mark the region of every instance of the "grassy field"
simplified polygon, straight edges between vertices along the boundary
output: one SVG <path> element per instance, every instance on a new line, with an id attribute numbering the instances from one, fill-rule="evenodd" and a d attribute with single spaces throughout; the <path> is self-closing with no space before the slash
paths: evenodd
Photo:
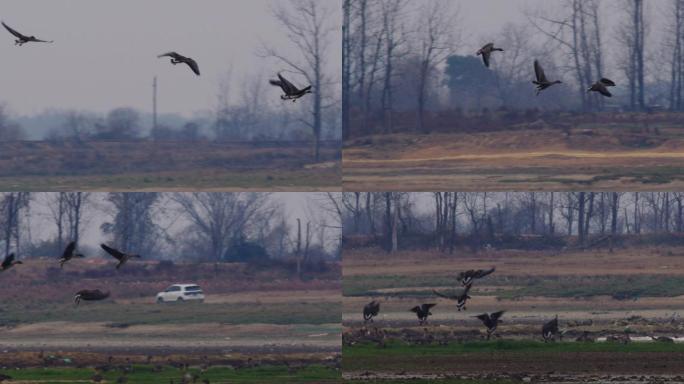
<path id="1" fill-rule="evenodd" d="M 31 142 L 0 142 L 0 189 L 10 191 L 135 190 L 212 190 L 219 191 L 242 190 L 339 190 L 341 176 L 339 148 L 332 146 L 322 148 L 321 160 L 316 162 L 312 159 L 310 146 L 305 143 L 283 145 L 267 144 L 196 142 L 95 142 L 73 143 Z"/>
<path id="2" fill-rule="evenodd" d="M 684 136 L 677 126 L 662 125 L 658 131 L 612 125 L 599 126 L 581 125 L 565 132 L 559 129 L 521 130 L 475 133 L 402 134 L 380 135 L 354 139 L 346 143 L 343 150 L 343 185 L 347 191 L 372 191 L 405 190 L 416 191 L 452 190 L 472 191 L 525 190 L 583 190 L 589 187 L 593 190 L 628 190 L 635 191 L 671 190 L 684 187 L 684 155 L 678 150 L 684 142 Z"/>
<path id="3" fill-rule="evenodd" d="M 202 374 L 198 368 L 191 368 L 186 372 L 170 367 L 165 367 L 160 371 L 155 371 L 154 366 L 144 366 L 134 365 L 131 373 L 127 374 L 128 383 L 145 384 L 169 383 L 171 379 L 179 383 L 186 373 L 199 376 L 201 380 L 207 379 L 212 383 L 271 383 L 275 384 L 286 383 L 337 383 L 341 382 L 340 372 L 333 368 L 321 366 L 310 366 L 292 370 L 281 366 L 235 369 L 228 367 L 213 367 L 208 369 Z M 65 383 L 79 383 L 90 382 L 95 373 L 94 369 L 72 368 L 35 368 L 31 369 L 0 370 L 0 373 L 12 377 L 12 382 L 52 384 Z M 109 371 L 101 374 L 107 382 L 113 383 L 123 376 L 121 372 Z"/>

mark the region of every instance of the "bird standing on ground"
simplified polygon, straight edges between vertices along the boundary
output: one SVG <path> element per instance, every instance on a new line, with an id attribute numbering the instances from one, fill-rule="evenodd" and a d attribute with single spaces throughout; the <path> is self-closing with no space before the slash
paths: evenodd
<path id="1" fill-rule="evenodd" d="M 110 296 L 110 292 L 104 293 L 98 289 L 94 290 L 82 290 L 76 293 L 74 297 L 74 303 L 78 306 L 81 300 L 88 301 L 98 301 L 106 299 Z"/>
<path id="2" fill-rule="evenodd" d="M 458 289 L 452 294 L 446 294 L 440 293 L 433 289 L 433 293 L 439 296 L 448 299 L 457 301 L 457 307 L 458 311 L 466 310 L 466 304 L 468 299 L 471 299 L 471 296 L 469 296 L 469 292 L 473 284 L 469 284 L 462 288 Z"/>
<path id="3" fill-rule="evenodd" d="M 410 311 L 416 313 L 420 325 L 427 323 L 427 319 L 431 314 L 430 309 L 435 306 L 437 305 L 433 303 L 424 304 L 426 303 L 422 304 L 423 305 L 413 307 Z"/>
<path id="4" fill-rule="evenodd" d="M 487 68 L 491 67 L 490 66 L 490 57 L 493 51 L 504 51 L 503 49 L 494 47 L 494 43 L 488 43 L 475 53 L 479 56 L 481 55 L 484 63 Z"/>
<path id="5" fill-rule="evenodd" d="M 21 46 L 29 42 L 48 43 L 52 43 L 55 41 L 49 41 L 37 39 L 35 36 L 27 36 L 20 33 L 3 22 L 1 24 L 13 35 L 18 39 L 14 41 L 16 46 Z"/>
<path id="6" fill-rule="evenodd" d="M 292 100 L 294 103 L 298 99 L 311 92 L 312 86 L 308 86 L 300 90 L 296 86 L 286 79 L 278 72 L 278 80 L 268 80 L 271 85 L 280 87 L 285 94 L 280 96 L 282 100 Z"/>
<path id="7" fill-rule="evenodd" d="M 64 264 L 69 261 L 74 257 L 81 258 L 86 257 L 82 254 L 78 253 L 75 252 L 76 248 L 76 242 L 72 240 L 66 247 L 60 259 L 59 260 L 60 264 L 60 268 L 63 268 Z"/>
<path id="8" fill-rule="evenodd" d="M 474 316 L 481 320 L 483 324 L 487 327 L 487 340 L 489 340 L 491 336 L 496 330 L 500 322 L 502 322 L 501 317 L 506 311 L 500 311 L 489 314 L 485 313 L 476 316 Z"/>
<path id="9" fill-rule="evenodd" d="M 555 340 L 556 335 L 560 334 L 558 326 L 558 317 L 556 314 L 555 318 L 544 324 L 542 328 L 542 336 L 545 342 L 551 341 Z"/>
<path id="10" fill-rule="evenodd" d="M 23 262 L 18 260 L 15 260 L 15 255 L 16 254 L 12 253 L 8 255 L 7 255 L 0 266 L 0 271 L 4 271 L 9 269 L 15 265 L 19 264 L 23 264 Z"/>
<path id="11" fill-rule="evenodd" d="M 612 94 L 609 92 L 608 87 L 613 87 L 617 85 L 611 80 L 606 78 L 602 78 L 590 87 L 587 92 L 596 92 L 606 97 L 612 97 Z"/>
<path id="12" fill-rule="evenodd" d="M 549 81 L 545 74 L 543 69 L 536 59 L 534 62 L 534 67 L 536 79 L 533 83 L 537 86 L 537 96 L 544 90 L 556 84 L 562 84 L 562 81 L 557 80 L 555 81 Z"/>
<path id="13" fill-rule="evenodd" d="M 110 247 L 104 244 L 101 244 L 101 248 L 109 254 L 118 260 L 120 262 L 116 266 L 117 270 L 118 269 L 127 262 L 130 258 L 141 258 L 141 256 L 137 254 L 130 254 L 124 253 L 116 249 Z"/>
<path id="14" fill-rule="evenodd" d="M 369 322 L 367 321 L 373 322 L 373 317 L 377 316 L 379 312 L 380 308 L 380 303 L 374 300 L 369 303 L 365 305 L 363 309 L 363 313 L 364 323 Z"/>
<path id="15" fill-rule="evenodd" d="M 494 272 L 497 268 L 493 267 L 485 271 L 481 269 L 477 270 L 469 270 L 460 272 L 457 276 L 457 280 L 461 282 L 463 286 L 466 286 L 472 284 L 473 280 L 476 279 L 482 278 Z"/>
<path id="16" fill-rule="evenodd" d="M 167 57 L 171 57 L 171 64 L 176 65 L 182 63 L 187 64 L 196 75 L 200 77 L 200 72 L 199 67 L 197 63 L 194 59 L 181 55 L 176 52 L 169 52 L 164 54 L 159 55 L 158 58 Z"/>

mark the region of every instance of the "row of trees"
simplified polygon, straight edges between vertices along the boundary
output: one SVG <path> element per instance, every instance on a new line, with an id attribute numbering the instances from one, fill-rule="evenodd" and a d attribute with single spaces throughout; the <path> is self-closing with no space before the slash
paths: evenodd
<path id="1" fill-rule="evenodd" d="M 651 3 L 640 0 L 567 0 L 539 3 L 532 8 L 519 10 L 525 21 L 503 24 L 498 32 L 472 38 L 466 44 L 459 29 L 462 18 L 457 2 L 440 0 L 410 2 L 405 0 L 344 0 L 345 26 L 343 37 L 344 62 L 343 67 L 343 119 L 350 121 L 345 136 L 410 129 L 427 132 L 431 127 L 425 116 L 425 110 L 453 110 L 480 111 L 485 108 L 528 109 L 532 108 L 589 111 L 604 110 L 609 103 L 614 108 L 639 111 L 660 107 L 683 111 L 684 55 L 681 50 L 684 34 L 684 0 L 669 0 Z M 565 85 L 545 92 L 544 98 L 536 98 L 530 82 L 534 75 L 531 62 L 540 58 L 549 76 L 563 80 Z M 608 77 L 620 83 L 611 101 L 585 91 L 600 77 Z M 489 40 L 506 50 L 493 56 L 491 69 L 487 69 L 473 52 Z M 412 116 L 411 123 L 398 125 L 396 114 L 401 114 L 403 121 Z"/>
<path id="2" fill-rule="evenodd" d="M 260 256 L 274 259 L 293 258 L 305 262 L 314 259 L 332 259 L 338 256 L 339 236 L 331 229 L 334 219 L 314 201 L 329 199 L 327 195 L 311 196 L 313 202 L 307 214 L 295 221 L 287 219 L 285 208 L 287 201 L 267 193 L 99 193 L 73 192 L 47 193 L 10 192 L 0 194 L 0 243 L 4 243 L 5 253 L 16 252 L 23 256 L 58 256 L 67 242 L 81 240 L 85 230 L 93 221 L 97 222 L 103 239 L 118 248 L 143 255 L 151 259 L 174 259 L 184 261 L 212 261 L 239 260 L 241 255 L 235 255 L 235 249 L 260 249 Z M 81 241 L 81 247 L 86 253 L 99 252 L 95 244 L 85 244 Z M 36 228 L 51 235 L 35 240 L 31 237 Z"/>
<path id="3" fill-rule="evenodd" d="M 402 238 L 411 239 L 415 236 L 427 237 L 440 249 L 453 251 L 459 237 L 468 237 L 472 243 L 482 246 L 497 236 L 523 236 L 527 235 L 546 236 L 550 238 L 569 236 L 575 237 L 580 245 L 589 245 L 593 239 L 611 239 L 615 235 L 631 234 L 684 232 L 684 192 L 513 192 L 503 193 L 447 192 L 421 193 L 377 192 L 363 193 L 343 193 L 342 201 L 343 213 L 343 232 L 345 236 L 361 235 L 378 239 L 390 253 L 399 249 Z"/>

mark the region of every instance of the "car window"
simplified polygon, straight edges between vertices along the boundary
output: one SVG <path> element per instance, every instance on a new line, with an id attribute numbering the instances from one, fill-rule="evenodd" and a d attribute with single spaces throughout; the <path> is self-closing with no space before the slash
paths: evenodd
<path id="1" fill-rule="evenodd" d="M 185 291 L 201 291 L 201 288 L 199 286 L 195 285 L 193 286 L 189 286 L 185 288 Z"/>
<path id="2" fill-rule="evenodd" d="M 180 291 L 180 287 L 176 286 L 172 286 L 168 288 L 167 288 L 166 292 L 175 292 Z"/>

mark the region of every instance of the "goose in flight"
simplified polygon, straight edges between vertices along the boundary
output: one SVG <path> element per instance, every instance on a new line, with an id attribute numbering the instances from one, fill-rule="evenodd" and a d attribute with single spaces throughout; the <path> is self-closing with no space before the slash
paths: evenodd
<path id="1" fill-rule="evenodd" d="M 494 47 L 494 43 L 488 43 L 475 53 L 479 56 L 481 55 L 484 63 L 487 68 L 491 67 L 490 66 L 490 57 L 493 51 L 504 51 L 503 49 Z"/>
<path id="2" fill-rule="evenodd" d="M 369 322 L 367 321 L 373 322 L 373 317 L 377 316 L 379 312 L 380 308 L 380 303 L 374 300 L 364 306 L 363 311 L 364 323 Z"/>
<path id="3" fill-rule="evenodd" d="M 130 254 L 124 253 L 116 249 L 110 247 L 102 243 L 100 247 L 113 257 L 117 259 L 120 262 L 116 266 L 117 270 L 118 269 L 127 262 L 130 258 L 141 258 L 141 256 L 137 254 Z"/>
<path id="4" fill-rule="evenodd" d="M 537 86 L 537 96 L 544 90 L 556 84 L 562 84 L 562 81 L 557 80 L 555 81 L 549 81 L 546 76 L 543 69 L 536 59 L 534 62 L 534 67 L 536 79 L 533 83 Z"/>
<path id="5" fill-rule="evenodd" d="M 476 279 L 482 278 L 494 272 L 496 268 L 493 267 L 485 271 L 481 269 L 477 270 L 469 270 L 460 272 L 457 276 L 457 280 L 461 282 L 463 286 L 466 286 L 472 284 L 473 280 Z"/>
<path id="6" fill-rule="evenodd" d="M 280 87 L 285 94 L 280 96 L 282 100 L 292 100 L 294 103 L 298 99 L 309 93 L 312 93 L 311 88 L 313 87 L 308 86 L 300 90 L 296 86 L 286 79 L 278 72 L 278 80 L 269 79 L 269 83 L 274 86 Z"/>
<path id="7" fill-rule="evenodd" d="M 430 309 L 435 306 L 437 305 L 433 303 L 428 303 L 430 304 L 421 304 L 423 305 L 413 307 L 410 311 L 415 313 L 418 318 L 420 326 L 426 323 L 427 323 L 427 319 L 431 314 Z"/>
<path id="8" fill-rule="evenodd" d="M 35 36 L 27 36 L 20 33 L 3 22 L 1 24 L 13 35 L 18 39 L 15 41 L 15 45 L 20 46 L 29 42 L 48 43 L 52 43 L 55 41 L 49 41 L 37 39 Z"/>
<path id="9" fill-rule="evenodd" d="M 452 294 L 444 294 L 437 291 L 433 289 L 433 293 L 439 296 L 448 299 L 457 301 L 457 307 L 458 311 L 466 310 L 467 300 L 472 298 L 469 295 L 469 291 L 472 286 L 471 284 L 459 289 L 458 289 Z"/>
<path id="10" fill-rule="evenodd" d="M 0 265 L 0 271 L 5 271 L 18 264 L 23 264 L 23 262 L 18 260 L 15 260 L 15 255 L 16 254 L 12 253 L 8 255 L 7 255 L 3 261 Z"/>
<path id="11" fill-rule="evenodd" d="M 171 63 L 175 65 L 182 63 L 187 64 L 196 75 L 200 77 L 200 72 L 199 67 L 196 61 L 192 58 L 186 57 L 175 52 L 169 52 L 164 54 L 159 55 L 158 58 L 167 57 L 171 57 Z"/>
<path id="12" fill-rule="evenodd" d="M 597 92 L 606 97 L 612 97 L 612 94 L 609 92 L 608 87 L 613 87 L 617 85 L 611 80 L 606 78 L 602 78 L 590 87 L 587 92 Z"/>
<path id="13" fill-rule="evenodd" d="M 77 258 L 81 258 L 86 257 L 82 254 L 78 253 L 75 252 L 76 248 L 76 242 L 72 240 L 66 247 L 60 259 L 59 260 L 60 264 L 60 268 L 63 268 L 63 265 L 70 260 L 75 257 Z"/>
<path id="14" fill-rule="evenodd" d="M 504 311 L 500 311 L 489 314 L 485 313 L 476 316 L 475 317 L 481 320 L 483 324 L 487 327 L 487 340 L 489 340 L 492 334 L 495 332 L 498 325 L 503 320 L 500 320 L 501 316 L 506 312 Z"/>
<path id="15" fill-rule="evenodd" d="M 110 296 L 110 292 L 104 293 L 98 289 L 94 290 L 82 290 L 76 293 L 74 297 L 74 302 L 77 307 L 81 300 L 86 301 L 98 301 L 106 299 Z"/>

